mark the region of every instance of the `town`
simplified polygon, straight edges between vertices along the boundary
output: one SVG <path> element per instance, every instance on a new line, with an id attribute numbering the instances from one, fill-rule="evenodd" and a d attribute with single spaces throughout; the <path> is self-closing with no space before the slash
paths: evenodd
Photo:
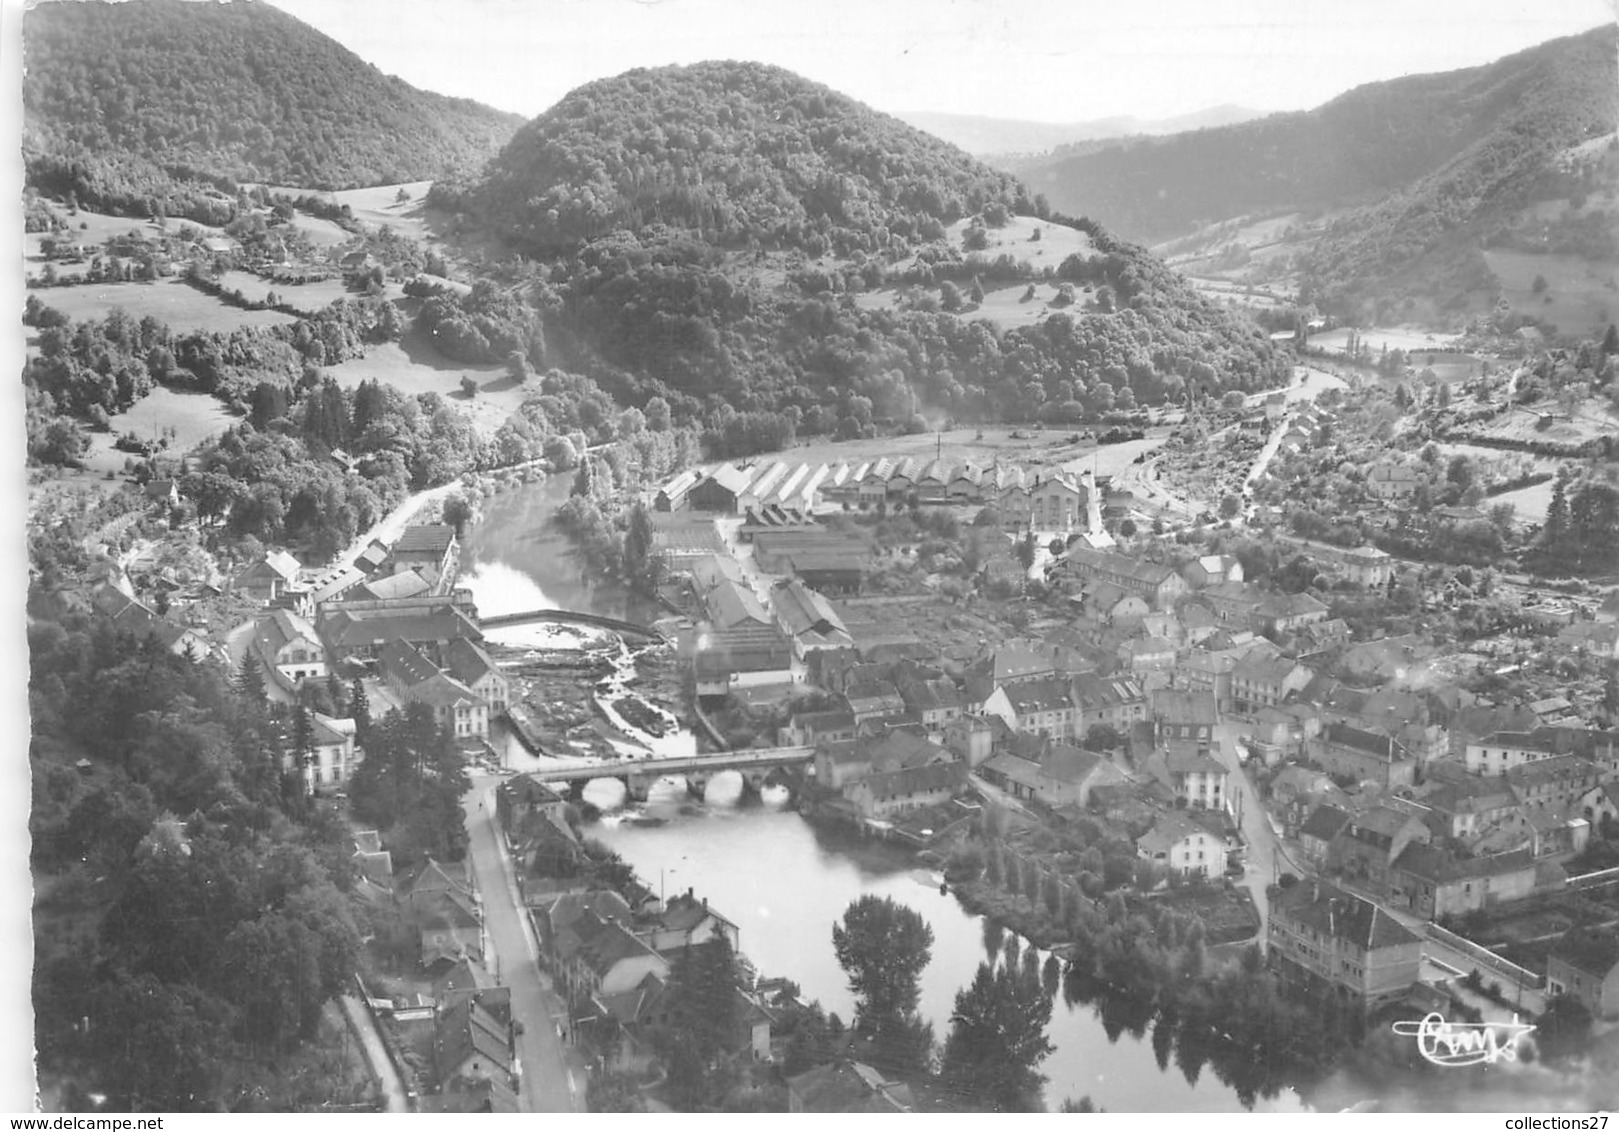
<path id="1" fill-rule="evenodd" d="M 762 39 L 742 14 L 641 4 L 568 38 L 573 13 L 392 0 L 386 22 L 319 0 L 216 3 L 36 3 L 24 16 L 23 344 L 28 762 L 33 1107 L 48 1112 L 881 1112 L 1599 1111 L 1619 1105 L 1619 271 L 1613 31 L 1544 6 L 1458 54 L 1395 11 L 1384 22 L 1438 72 L 1391 79 L 1342 22 L 1247 16 L 1254 64 L 1199 79 L 1181 20 L 1155 22 L 1159 66 L 1113 72 L 1118 14 L 1059 5 L 986 35 L 947 4 L 871 31 L 884 63 L 848 73 L 839 18 Z M 1065 115 L 1119 113 L 1117 138 L 989 114 L 1013 94 Z M 928 113 L 896 114 L 872 84 L 926 57 Z M 998 54 L 1035 28 L 1081 65 L 1031 66 L 993 75 Z M 1148 104 L 1171 93 L 1231 105 L 1150 125 Z M 1246 78 L 1284 77 L 1286 112 L 1247 110 Z M 950 66 L 910 46 L 911 24 L 961 44 Z M 628 27 L 681 26 L 632 59 Z"/>
<path id="2" fill-rule="evenodd" d="M 1190 500 L 1153 502 L 1136 463 L 1098 474 L 1104 440 L 1063 464 L 908 457 L 795 462 L 790 456 L 692 468 L 626 502 L 650 524 L 656 618 L 649 626 L 551 609 L 484 619 L 459 577 L 462 534 L 454 521 L 410 522 L 316 569 L 274 549 L 218 587 L 144 573 L 139 552 L 91 592 L 98 614 L 198 662 L 210 655 L 288 719 L 283 769 L 307 791 L 393 826 L 390 836 L 352 825 L 359 895 L 395 923 L 362 996 L 344 1000 L 372 1040 L 375 1072 L 422 1110 L 525 1109 L 524 1090 L 591 1088 L 657 1107 L 671 1008 L 693 1009 L 676 970 L 692 947 L 723 938 L 740 971 L 715 1054 L 740 1066 L 725 1080 L 781 1089 L 795 1111 L 891 1111 L 947 1105 L 888 1051 L 853 1031 L 805 1039 L 819 1015 L 784 971 L 754 971 L 731 918 L 696 887 L 667 896 L 590 836 L 587 785 L 616 778 L 630 807 L 668 780 L 699 800 L 717 775 L 737 773 L 745 799 L 781 789 L 807 819 L 914 852 L 970 908 L 1003 923 L 1064 967 L 1087 964 L 1088 924 L 1131 908 L 1196 917 L 1208 964 L 1238 964 L 1250 947 L 1299 995 L 1334 997 L 1359 1019 L 1434 1008 L 1489 1017 L 1577 1012 L 1588 1027 L 1619 1017 L 1619 755 L 1613 686 L 1619 654 L 1619 598 L 1553 590 L 1467 641 L 1415 629 L 1414 614 L 1455 600 L 1459 571 L 1436 593 L 1433 568 L 1376 548 L 1306 539 L 1267 519 L 1265 464 L 1358 419 L 1346 401 L 1259 395 L 1225 407 L 1214 437 L 1266 433 L 1243 449 L 1262 474 L 1218 523 Z M 465 832 L 405 820 L 411 802 L 380 803 L 377 764 L 410 724 L 439 730 L 469 770 Z M 1421 464 L 1395 470 L 1370 464 L 1361 498 L 1408 530 L 1407 496 L 1430 488 Z M 218 641 L 136 599 L 135 577 L 170 611 L 229 600 L 258 613 Z M 668 673 L 646 700 L 601 682 L 619 635 Z M 563 649 L 502 644 L 506 628 L 534 620 L 567 626 Z M 697 741 L 685 756 L 653 753 L 659 723 L 690 727 Z M 156 476 L 142 490 L 151 507 L 172 507 L 176 480 Z M 467 519 L 442 499 L 412 517 Z M 534 769 L 515 772 L 507 749 L 525 751 Z"/>

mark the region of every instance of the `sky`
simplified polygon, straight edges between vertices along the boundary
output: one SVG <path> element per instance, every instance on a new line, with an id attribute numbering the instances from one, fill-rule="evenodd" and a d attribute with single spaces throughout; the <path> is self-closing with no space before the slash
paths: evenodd
<path id="1" fill-rule="evenodd" d="M 1068 123 L 1125 114 L 1154 120 L 1228 103 L 1265 111 L 1308 109 L 1361 83 L 1477 65 L 1535 44 L 1619 19 L 1619 0 L 303 0 L 273 0 L 275 6 L 328 34 L 380 69 L 428 90 L 466 97 L 527 116 L 541 113 L 577 85 L 630 69 L 715 59 L 745 59 L 780 65 L 890 113 L 938 112 Z"/>

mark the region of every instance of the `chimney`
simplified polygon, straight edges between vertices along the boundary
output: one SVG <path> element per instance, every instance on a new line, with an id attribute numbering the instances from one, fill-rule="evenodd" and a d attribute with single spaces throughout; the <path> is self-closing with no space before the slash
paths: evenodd
<path id="1" fill-rule="evenodd" d="M 1319 899 L 1320 891 L 1319 881 L 1315 879 L 1312 883 L 1312 903 L 1316 903 Z"/>

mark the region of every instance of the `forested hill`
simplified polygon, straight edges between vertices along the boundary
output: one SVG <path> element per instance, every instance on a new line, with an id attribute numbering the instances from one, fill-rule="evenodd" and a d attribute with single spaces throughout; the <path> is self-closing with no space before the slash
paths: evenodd
<path id="1" fill-rule="evenodd" d="M 510 242 L 536 252 L 558 251 L 613 230 L 661 223 L 699 231 L 711 242 L 730 245 L 754 241 L 800 246 L 815 233 L 837 245 L 868 249 L 879 232 L 910 240 L 999 201 L 1021 212 L 1036 211 L 1015 180 L 976 161 L 955 147 L 786 70 L 754 63 L 710 62 L 688 66 L 637 70 L 582 86 L 520 130 L 493 164 L 475 196 L 482 212 Z"/>
<path id="2" fill-rule="evenodd" d="M 1371 203 L 1444 169 L 1443 183 L 1433 189 L 1447 203 L 1457 195 L 1476 200 L 1520 193 L 1544 166 L 1547 155 L 1615 128 L 1615 29 L 1608 27 L 1548 42 L 1477 68 L 1411 77 L 1359 87 L 1309 112 L 1275 115 L 1248 123 L 1123 144 L 1022 169 L 1025 178 L 1058 208 L 1099 216 L 1131 239 L 1161 240 L 1220 219 L 1277 209 L 1338 207 Z"/>
<path id="3" fill-rule="evenodd" d="M 522 125 L 522 119 L 473 102 L 424 92 L 379 71 L 328 37 L 265 3 L 242 0 L 226 4 L 157 0 L 60 2 L 40 3 L 24 15 L 25 152 L 94 161 L 109 159 L 217 177 L 330 190 L 432 178 L 479 167 Z"/>
<path id="4" fill-rule="evenodd" d="M 784 70 L 752 63 L 717 62 L 628 73 L 581 87 L 520 131 L 476 185 L 435 185 L 430 200 L 483 226 L 524 255 L 528 299 L 543 311 L 544 362 L 590 375 L 620 403 L 641 407 L 659 399 L 679 419 L 704 419 L 725 436 L 715 451 L 727 456 L 778 447 L 796 427 L 809 434 L 869 435 L 874 428 L 925 426 L 918 409 L 935 419 L 1076 422 L 1094 415 L 1231 389 L 1254 390 L 1285 380 L 1287 364 L 1252 322 L 1210 304 L 1143 247 L 1117 240 L 1091 218 L 1060 218 L 1016 181 L 937 139 Z M 417 324 L 454 356 L 490 362 L 533 336 L 488 301 L 437 296 L 425 304 Z M 1048 318 L 1005 321 L 1004 308 L 1043 289 L 1054 304 Z M 724 413 L 751 418 L 733 429 Z"/>

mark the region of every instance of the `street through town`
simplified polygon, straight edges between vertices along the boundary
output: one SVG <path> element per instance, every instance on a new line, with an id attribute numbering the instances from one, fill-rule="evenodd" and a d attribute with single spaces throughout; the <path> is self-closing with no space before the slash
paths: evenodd
<path id="1" fill-rule="evenodd" d="M 493 957 L 490 967 L 502 984 L 510 987 L 513 1017 L 525 1031 L 515 1039 L 522 1075 L 519 1094 L 524 1112 L 586 1112 L 583 1089 L 584 1073 L 571 1064 L 558 1032 L 556 1019 L 565 1017 L 565 1008 L 538 964 L 538 944 L 529 925 L 507 854 L 496 827 L 494 789 L 503 779 L 485 776 L 473 779 L 473 787 L 463 801 L 470 840 L 469 850 L 482 902 L 485 927 Z"/>

